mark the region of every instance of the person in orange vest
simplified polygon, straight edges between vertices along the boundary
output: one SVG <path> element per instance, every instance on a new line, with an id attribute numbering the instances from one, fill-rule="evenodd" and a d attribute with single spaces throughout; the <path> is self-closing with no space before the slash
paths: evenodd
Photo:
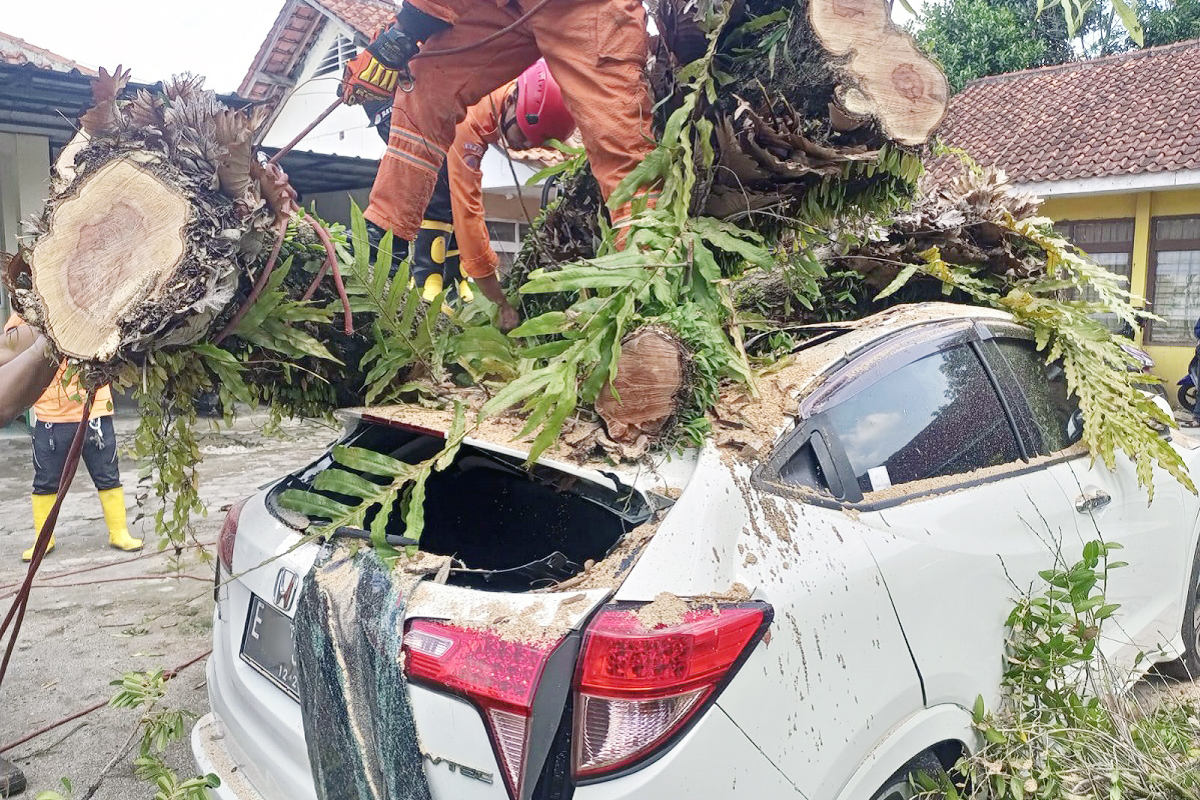
<path id="1" fill-rule="evenodd" d="M 468 302 L 473 298 L 464 272 L 500 310 L 499 328 L 506 331 L 517 325 L 517 314 L 503 293 L 496 275 L 500 259 L 492 247 L 486 224 L 482 185 L 482 160 L 489 146 L 502 143 L 517 151 L 540 147 L 549 139 L 565 140 L 575 131 L 575 123 L 544 60 L 539 60 L 515 79 L 496 89 L 468 110 L 464 119 L 456 126 L 454 140 L 443 163 L 412 246 L 411 277 L 427 303 L 446 289 L 449 300 L 459 297 Z M 391 107 L 386 102 L 364 103 L 364 109 L 386 142 L 391 131 Z"/>
<path id="2" fill-rule="evenodd" d="M 648 50 L 645 10 L 639 0 L 511 0 L 406 0 L 394 23 L 347 65 L 342 86 L 344 101 L 351 104 L 394 96 L 388 149 L 381 161 L 364 217 L 379 231 L 391 230 L 397 238 L 411 242 L 416 236 L 440 168 L 454 142 L 457 126 L 472 106 L 543 58 L 580 130 L 594 175 L 605 198 L 656 147 L 651 131 L 652 104 L 644 73 Z M 612 225 L 619 230 L 628 226 L 634 204 L 613 211 Z M 657 192 L 644 189 L 634 201 L 653 206 Z M 500 327 L 516 324 L 516 314 L 501 309 Z"/>
<path id="3" fill-rule="evenodd" d="M 49 385 L 33 405 L 35 420 L 32 439 L 34 470 L 32 505 L 35 536 L 41 529 L 55 502 L 66 456 L 82 418 L 86 395 L 75 376 L 64 383 L 67 367 L 65 360 Z M 113 411 L 110 387 L 104 386 L 98 390 L 93 404 L 82 456 L 100 500 L 112 547 L 125 551 L 142 549 L 143 540 L 132 537 L 128 530 L 124 494 L 120 479 L 115 433 L 112 420 Z M 5 326 L 6 333 L 24 324 L 20 317 L 13 313 Z M 33 554 L 33 546 L 22 553 L 22 561 L 31 561 Z M 55 542 L 51 536 L 46 553 L 54 550 Z"/>

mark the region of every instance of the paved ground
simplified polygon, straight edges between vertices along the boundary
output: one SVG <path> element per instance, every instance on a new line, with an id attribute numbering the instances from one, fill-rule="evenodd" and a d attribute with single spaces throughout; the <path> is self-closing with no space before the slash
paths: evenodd
<path id="1" fill-rule="evenodd" d="M 169 554 L 157 552 L 150 519 L 130 526 L 134 534 L 146 536 L 148 547 L 140 554 L 124 554 L 109 548 L 99 503 L 82 464 L 74 488 L 64 504 L 56 549 L 43 564 L 9 672 L 0 691 L 0 751 L 35 730 L 109 698 L 116 689 L 108 684 L 124 672 L 176 667 L 208 651 L 212 608 L 212 567 L 198 559 L 198 549 L 187 552 L 181 577 L 172 577 Z M 259 430 L 266 418 L 252 414 L 240 419 L 231 431 L 204 433 L 200 491 L 209 509 L 208 517 L 197 520 L 194 538 L 207 546 L 215 542 L 228 504 L 267 482 L 314 459 L 340 431 L 334 427 L 313 423 L 287 425 L 281 437 L 266 437 Z M 104 708 L 3 752 L 25 770 L 31 786 L 25 798 L 45 789 L 59 789 L 61 778 L 69 778 L 79 799 L 126 742 L 138 718 L 133 711 Z M 15 585 L 26 575 L 18 554 L 33 542 L 28 490 L 32 475 L 28 437 L 0 439 L 0 619 L 7 611 Z M 200 714 L 208 711 L 202 660 L 171 681 L 167 705 Z M 131 756 L 113 765 L 94 797 L 100 800 L 146 800 L 155 791 L 132 776 Z M 182 777 L 195 774 L 186 741 L 172 748 L 169 761 Z M 131 519 L 135 513 L 136 464 L 123 457 L 122 467 Z M 118 419 L 118 433 L 132 431 L 135 420 Z"/>

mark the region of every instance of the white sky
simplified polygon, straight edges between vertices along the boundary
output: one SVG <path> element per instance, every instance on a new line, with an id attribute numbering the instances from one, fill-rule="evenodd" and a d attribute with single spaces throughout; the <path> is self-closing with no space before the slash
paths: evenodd
<path id="1" fill-rule="evenodd" d="M 133 70 L 133 80 L 152 83 L 186 71 L 206 76 L 206 88 L 222 93 L 235 91 L 285 1 L 279 0 L 108 0 L 0 0 L 0 31 L 90 67 L 103 66 L 112 71 L 119 63 Z"/>
<path id="2" fill-rule="evenodd" d="M 235 92 L 285 0 L 85 0 L 1 0 L 0 31 L 24 39 L 29 43 L 93 68 L 103 66 L 111 70 L 120 64 L 133 70 L 133 79 L 150 84 L 186 71 L 206 76 L 206 88 L 222 93 Z M 898 2 L 894 2 L 893 15 L 901 25 L 911 18 Z M 909 0 L 918 9 L 922 0 Z"/>

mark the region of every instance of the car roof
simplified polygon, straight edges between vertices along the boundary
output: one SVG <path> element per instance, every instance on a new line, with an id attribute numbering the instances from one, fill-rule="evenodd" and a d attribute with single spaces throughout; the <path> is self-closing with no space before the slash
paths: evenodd
<path id="1" fill-rule="evenodd" d="M 938 302 L 900 305 L 857 320 L 802 326 L 792 330 L 813 335 L 776 368 L 767 370 L 757 381 L 758 398 L 752 397 L 744 386 L 726 387 L 714 413 L 713 443 L 750 460 L 765 452 L 784 431 L 790 429 L 802 397 L 820 385 L 820 377 L 836 364 L 898 333 L 921 326 L 942 326 L 960 321 L 1011 321 L 1011 315 L 997 310 L 960 304 Z M 412 404 L 397 404 L 343 410 L 342 416 L 442 435 L 453 425 L 453 409 L 434 409 Z M 628 478 L 636 475 L 645 480 L 644 465 L 613 465 L 610 460 L 581 458 L 582 449 L 572 446 L 572 432 L 567 430 L 539 461 L 561 468 L 573 465 L 588 472 L 611 471 Z M 523 443 L 515 440 L 525 421 L 514 413 L 506 413 L 485 420 L 471 431 L 470 441 L 516 455 L 526 452 Z M 669 485 L 680 486 L 688 481 L 695 458 L 694 451 L 674 456 Z M 472 420 L 486 397 L 479 393 L 463 392 L 468 420 Z M 661 454 L 652 454 L 657 472 L 663 468 Z"/>

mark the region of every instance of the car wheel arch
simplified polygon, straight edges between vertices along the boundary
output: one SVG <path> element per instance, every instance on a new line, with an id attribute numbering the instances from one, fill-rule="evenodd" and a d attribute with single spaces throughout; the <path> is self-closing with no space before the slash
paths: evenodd
<path id="1" fill-rule="evenodd" d="M 968 708 L 955 704 L 941 704 L 918 711 L 885 734 L 859 765 L 837 794 L 835 800 L 860 800 L 874 796 L 899 771 L 919 756 L 931 753 L 945 769 L 951 768 L 959 755 L 976 751 L 982 744 Z"/>

